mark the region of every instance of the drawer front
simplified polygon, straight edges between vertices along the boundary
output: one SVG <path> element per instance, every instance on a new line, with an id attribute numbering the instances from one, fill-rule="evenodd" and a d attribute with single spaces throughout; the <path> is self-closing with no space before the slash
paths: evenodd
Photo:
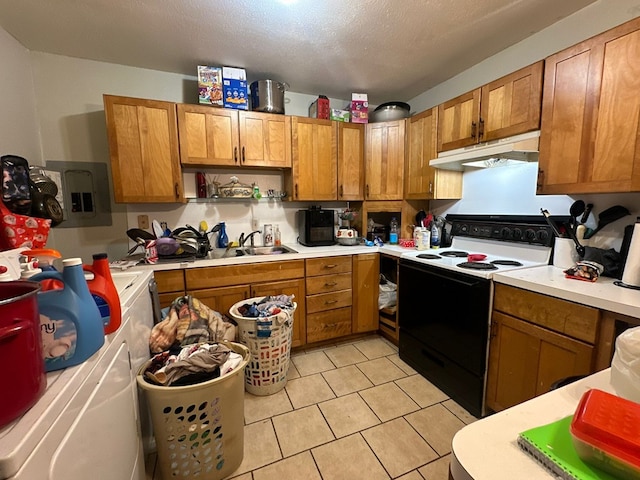
<path id="1" fill-rule="evenodd" d="M 185 286 L 184 269 L 175 270 L 155 271 L 154 275 L 159 293 L 172 292 L 184 292 Z"/>
<path id="2" fill-rule="evenodd" d="M 316 295 L 311 296 L 307 296 L 306 300 L 307 308 L 307 313 L 314 313 L 344 307 L 351 306 L 352 302 L 352 289 Z"/>
<path id="3" fill-rule="evenodd" d="M 312 276 L 325 275 L 332 274 L 347 273 L 352 271 L 352 257 L 350 256 L 344 256 L 328 257 L 309 259 L 306 260 L 306 276 Z"/>
<path id="4" fill-rule="evenodd" d="M 306 291 L 307 295 L 312 295 L 350 289 L 352 288 L 352 277 L 351 273 L 345 273 L 343 274 L 329 275 L 309 277 L 306 280 Z"/>
<path id="5" fill-rule="evenodd" d="M 239 265 L 232 265 L 196 268 L 187 269 L 185 273 L 186 288 L 190 290 L 246 284 L 300 278 L 304 278 L 304 260 L 291 260 L 289 261 L 256 263 Z"/>
<path id="6" fill-rule="evenodd" d="M 496 283 L 493 309 L 567 335 L 594 345 L 596 340 L 600 313 L 598 309 L 522 289 Z"/>
<path id="7" fill-rule="evenodd" d="M 315 313 L 307 315 L 307 343 L 315 342 L 344 336 L 351 334 L 351 307 L 346 307 L 325 312 Z"/>

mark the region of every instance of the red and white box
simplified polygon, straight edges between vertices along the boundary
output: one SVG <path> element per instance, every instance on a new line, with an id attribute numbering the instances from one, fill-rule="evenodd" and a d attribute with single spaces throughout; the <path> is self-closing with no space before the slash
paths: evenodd
<path id="1" fill-rule="evenodd" d="M 309 117 L 313 118 L 324 119 L 330 119 L 330 103 L 328 98 L 324 95 L 320 95 L 309 107 Z"/>

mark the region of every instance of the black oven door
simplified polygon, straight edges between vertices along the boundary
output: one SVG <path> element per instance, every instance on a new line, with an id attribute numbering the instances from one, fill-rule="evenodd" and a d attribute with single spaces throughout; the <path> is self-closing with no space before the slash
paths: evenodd
<path id="1" fill-rule="evenodd" d="M 398 312 L 400 330 L 399 347 L 400 357 L 475 415 L 480 416 L 483 394 L 490 312 L 491 280 L 401 259 L 400 263 Z"/>

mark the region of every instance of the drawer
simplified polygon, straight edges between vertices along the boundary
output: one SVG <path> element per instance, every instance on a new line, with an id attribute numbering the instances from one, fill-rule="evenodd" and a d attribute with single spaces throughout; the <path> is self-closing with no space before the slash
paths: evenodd
<path id="1" fill-rule="evenodd" d="M 307 343 L 315 342 L 344 336 L 351 333 L 351 307 L 346 307 L 325 312 L 315 313 L 307 315 Z"/>
<path id="2" fill-rule="evenodd" d="M 308 296 L 306 298 L 307 313 L 314 313 L 327 310 L 351 306 L 352 302 L 352 289 L 341 291 Z"/>
<path id="3" fill-rule="evenodd" d="M 596 340 L 600 313 L 598 309 L 522 289 L 496 283 L 493 309 L 508 314 L 512 316 L 589 343 L 594 344 Z"/>
<path id="4" fill-rule="evenodd" d="M 259 282 L 266 282 L 299 278 L 304 278 L 304 260 L 292 260 L 277 262 L 269 262 L 196 268 L 187 269 L 185 273 L 186 289 L 191 290 L 246 284 L 251 284 Z"/>
<path id="5" fill-rule="evenodd" d="M 347 256 L 326 257 L 309 259 L 306 260 L 306 276 L 314 276 L 332 274 L 347 273 L 352 271 L 352 259 L 351 254 Z"/>
<path id="6" fill-rule="evenodd" d="M 306 280 L 306 291 L 307 295 L 311 295 L 336 291 L 350 289 L 352 288 L 352 273 L 345 273 L 343 274 L 328 275 L 309 277 Z"/>
<path id="7" fill-rule="evenodd" d="M 154 276 L 159 293 L 174 292 L 179 292 L 183 294 L 185 287 L 184 269 L 180 269 L 178 270 L 173 270 L 155 271 Z"/>

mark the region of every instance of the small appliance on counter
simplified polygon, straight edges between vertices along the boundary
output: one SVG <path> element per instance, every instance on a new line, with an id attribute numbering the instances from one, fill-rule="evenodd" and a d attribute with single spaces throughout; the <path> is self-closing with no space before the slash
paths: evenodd
<path id="1" fill-rule="evenodd" d="M 334 232 L 335 216 L 334 210 L 323 209 L 319 206 L 313 206 L 306 210 L 299 210 L 297 213 L 298 238 L 300 244 L 311 247 L 316 246 L 326 246 L 335 244 Z"/>

